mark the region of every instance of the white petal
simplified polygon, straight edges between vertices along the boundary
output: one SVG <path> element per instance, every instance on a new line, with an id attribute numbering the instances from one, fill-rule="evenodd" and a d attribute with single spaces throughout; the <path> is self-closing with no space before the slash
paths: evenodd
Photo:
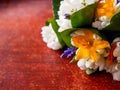
<path id="1" fill-rule="evenodd" d="M 52 49 L 55 50 L 57 50 L 61 48 L 61 46 L 58 40 L 57 36 L 54 31 L 51 25 L 51 24 L 48 26 L 46 26 L 42 27 L 42 32 L 41 32 L 43 39 L 44 42 L 47 43 L 47 46 Z"/>
<path id="2" fill-rule="evenodd" d="M 113 81 L 114 80 L 120 81 L 120 71 L 117 72 L 113 73 L 112 72 L 113 77 Z"/>
<path id="3" fill-rule="evenodd" d="M 86 64 L 86 59 L 81 59 L 77 62 L 77 66 L 82 70 L 85 70 L 86 69 L 85 62 Z"/>
<path id="4" fill-rule="evenodd" d="M 85 64 L 87 68 L 89 68 L 93 67 L 94 64 L 95 63 L 90 60 L 88 60 L 88 62 L 87 60 Z"/>

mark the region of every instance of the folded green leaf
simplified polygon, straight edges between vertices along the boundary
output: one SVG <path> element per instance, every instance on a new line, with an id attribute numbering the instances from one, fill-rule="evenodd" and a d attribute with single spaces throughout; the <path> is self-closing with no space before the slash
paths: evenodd
<path id="1" fill-rule="evenodd" d="M 60 2 L 63 0 L 52 0 L 53 12 L 54 12 L 54 16 L 57 20 L 59 18 L 58 15 L 59 8 L 60 6 Z"/>
<path id="2" fill-rule="evenodd" d="M 77 28 L 83 26 L 81 27 L 86 26 L 92 25 L 90 24 L 92 23 L 94 18 L 95 12 L 96 3 L 89 5 L 82 9 L 81 9 L 78 11 L 74 13 L 70 16 L 71 22 L 73 28 Z"/>
<path id="3" fill-rule="evenodd" d="M 74 63 L 78 61 L 75 59 L 75 57 L 73 57 L 73 58 L 70 62 L 70 63 Z"/>
<path id="4" fill-rule="evenodd" d="M 109 25 L 104 28 L 103 30 L 114 31 L 120 31 L 120 12 L 118 13 L 112 17 L 112 18 Z"/>
<path id="5" fill-rule="evenodd" d="M 72 29 L 63 30 L 65 31 L 61 32 L 61 36 L 64 41 L 68 47 L 73 47 L 73 45 L 71 43 L 71 36 L 70 35 L 72 32 L 78 30 L 75 28 L 70 28 Z"/>
<path id="6" fill-rule="evenodd" d="M 60 32 L 58 32 L 59 27 L 55 19 L 49 19 L 49 21 L 51 24 L 53 29 L 56 34 L 61 45 L 63 48 L 65 45 L 65 44 L 61 36 Z"/>

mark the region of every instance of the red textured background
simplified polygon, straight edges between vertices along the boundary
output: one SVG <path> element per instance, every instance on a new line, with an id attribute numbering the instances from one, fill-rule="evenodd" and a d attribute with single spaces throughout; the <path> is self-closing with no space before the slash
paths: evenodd
<path id="1" fill-rule="evenodd" d="M 67 59 L 61 59 L 60 56 L 62 52 L 61 50 L 59 51 L 54 51 L 50 49 L 47 48 L 45 43 L 42 40 L 41 33 L 40 35 L 41 29 L 39 29 L 43 26 L 48 17 L 52 17 L 52 12 L 51 1 L 49 0 L 18 0 L 11 1 L 7 0 L 5 1 L 0 3 L 0 90 L 58 90 L 71 90 L 120 90 L 120 82 L 114 81 L 112 79 L 112 75 L 108 73 L 103 72 L 99 72 L 90 76 L 86 75 L 84 71 L 82 71 L 77 67 L 76 63 L 74 64 L 69 64 L 69 60 Z"/>

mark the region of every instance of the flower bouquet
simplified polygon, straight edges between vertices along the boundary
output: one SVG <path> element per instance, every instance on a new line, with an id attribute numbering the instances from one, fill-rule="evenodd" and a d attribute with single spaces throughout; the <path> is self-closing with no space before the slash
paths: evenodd
<path id="1" fill-rule="evenodd" d="M 46 25 L 42 27 L 42 32 L 41 32 L 43 39 L 43 40 L 47 45 L 50 48 L 54 50 L 62 49 L 62 48 L 67 46 L 67 48 L 60 57 L 62 58 L 67 57 L 67 58 L 72 57 L 74 58 L 69 62 L 74 63 L 72 62 L 77 62 L 77 66 L 82 70 L 85 70 L 87 74 L 91 74 L 97 71 L 107 70 L 106 71 L 106 72 L 110 72 L 113 76 L 114 81 L 115 80 L 120 81 L 120 4 L 120 0 L 52 0 L 53 9 L 54 13 L 54 18 L 50 18 L 46 23 Z"/>

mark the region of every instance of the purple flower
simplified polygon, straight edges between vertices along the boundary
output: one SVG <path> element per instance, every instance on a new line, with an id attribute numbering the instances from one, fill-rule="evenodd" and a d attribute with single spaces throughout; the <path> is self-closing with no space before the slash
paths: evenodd
<path id="1" fill-rule="evenodd" d="M 66 14 L 68 13 L 64 14 L 65 18 L 66 19 L 70 19 L 70 14 Z"/>
<path id="2" fill-rule="evenodd" d="M 68 58 L 74 54 L 75 54 L 76 50 L 78 49 L 76 48 L 66 48 L 68 49 L 64 51 L 64 52 L 60 57 L 62 58 L 67 57 Z"/>
<path id="3" fill-rule="evenodd" d="M 119 4 L 120 0 L 117 0 L 117 4 L 118 2 Z"/>

